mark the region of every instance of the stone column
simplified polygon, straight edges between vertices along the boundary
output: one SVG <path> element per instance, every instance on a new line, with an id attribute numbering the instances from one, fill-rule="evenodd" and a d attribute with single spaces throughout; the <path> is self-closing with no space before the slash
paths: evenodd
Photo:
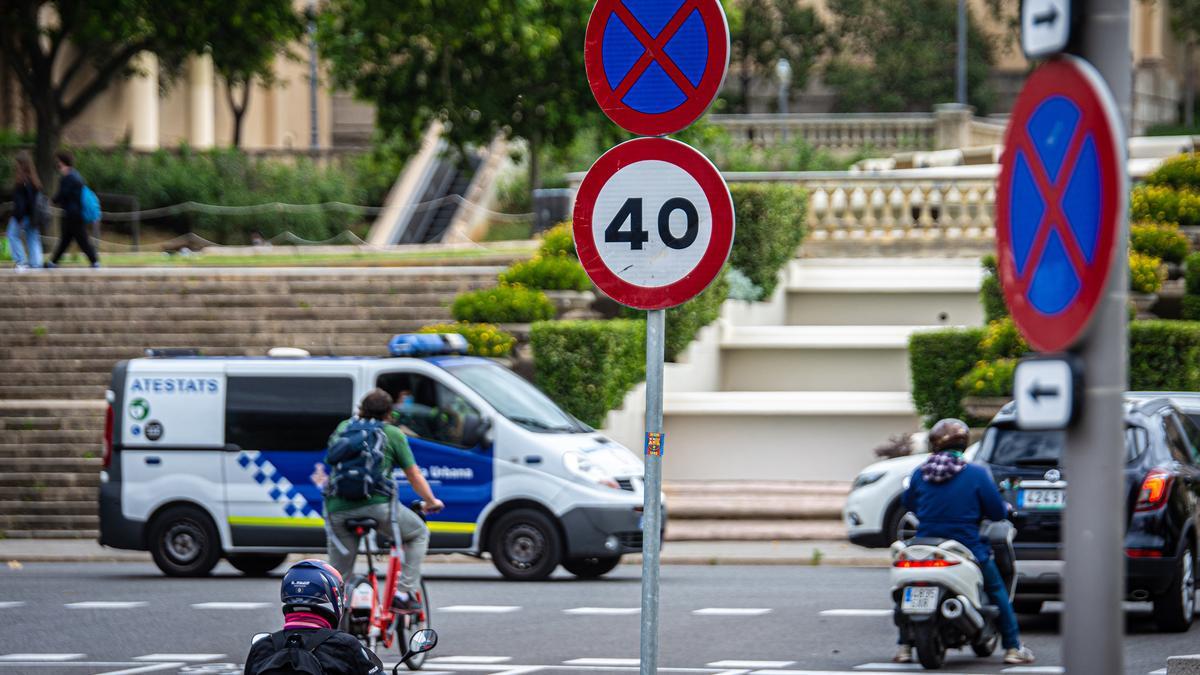
<path id="1" fill-rule="evenodd" d="M 974 107 L 954 104 L 940 104 L 935 106 L 935 150 L 966 148 L 971 145 L 970 125 L 974 115 Z"/>
<path id="2" fill-rule="evenodd" d="M 149 52 L 143 52 L 134 60 L 134 67 L 140 72 L 126 83 L 126 98 L 131 129 L 130 140 L 131 146 L 137 150 L 153 151 L 159 148 L 160 142 L 159 115 L 159 69 L 157 56 Z"/>
<path id="3" fill-rule="evenodd" d="M 214 144 L 214 75 L 211 55 L 205 54 L 190 58 L 188 70 L 189 104 L 189 121 L 188 144 L 197 149 L 211 149 Z"/>

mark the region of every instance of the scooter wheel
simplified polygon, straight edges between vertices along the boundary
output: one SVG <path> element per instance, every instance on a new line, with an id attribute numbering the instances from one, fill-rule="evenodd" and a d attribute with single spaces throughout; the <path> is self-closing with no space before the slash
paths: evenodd
<path id="1" fill-rule="evenodd" d="M 940 635 L 935 626 L 929 626 L 919 630 L 915 637 L 914 644 L 919 661 L 925 669 L 939 669 L 943 665 L 946 651 Z"/>
<path id="2" fill-rule="evenodd" d="M 989 638 L 981 642 L 974 643 L 970 646 L 977 657 L 986 658 L 992 655 L 997 648 L 999 637 L 993 633 Z"/>

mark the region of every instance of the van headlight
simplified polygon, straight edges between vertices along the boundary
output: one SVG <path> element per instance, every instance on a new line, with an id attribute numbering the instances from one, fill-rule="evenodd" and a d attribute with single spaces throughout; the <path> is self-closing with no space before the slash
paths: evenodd
<path id="1" fill-rule="evenodd" d="M 882 471 L 875 471 L 873 472 L 864 472 L 859 474 L 854 481 L 852 485 L 851 491 L 858 489 L 877 482 L 885 476 L 886 472 Z"/>
<path id="2" fill-rule="evenodd" d="M 564 454 L 563 459 L 564 467 L 568 473 L 578 480 L 589 485 L 599 485 L 615 489 L 621 489 L 614 478 L 606 471 L 592 462 L 582 453 L 575 451 L 571 451 Z"/>

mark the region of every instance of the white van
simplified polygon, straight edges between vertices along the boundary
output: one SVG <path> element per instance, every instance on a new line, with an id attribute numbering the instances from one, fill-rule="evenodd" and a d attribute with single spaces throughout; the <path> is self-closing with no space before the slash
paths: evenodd
<path id="1" fill-rule="evenodd" d="M 326 444 L 336 425 L 351 415 L 364 394 L 379 386 L 398 399 L 396 414 L 417 461 L 446 510 L 430 518 L 431 552 L 488 553 L 497 569 L 510 579 L 545 579 L 559 565 L 581 577 L 595 577 L 614 569 L 623 554 L 642 550 L 643 466 L 638 456 L 571 417 L 528 382 L 492 360 L 465 356 L 466 341 L 457 335 L 397 335 L 388 346 L 392 358 L 310 357 L 303 350 L 277 349 L 268 357 L 204 357 L 178 351 L 148 352 L 151 356 L 117 363 L 112 375 L 99 503 L 101 545 L 150 552 L 161 570 L 171 576 L 206 575 L 222 556 L 246 574 L 263 574 L 280 565 L 289 552 L 325 551 L 321 488 L 329 468 L 322 463 Z M 400 471 L 396 471 L 401 505 L 418 499 Z"/>

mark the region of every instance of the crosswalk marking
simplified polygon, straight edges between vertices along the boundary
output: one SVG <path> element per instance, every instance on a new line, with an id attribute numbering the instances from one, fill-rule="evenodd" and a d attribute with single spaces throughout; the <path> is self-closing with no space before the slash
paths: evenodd
<path id="1" fill-rule="evenodd" d="M 1002 673 L 1065 673 L 1065 668 L 1058 666 L 1016 666 L 1007 668 L 1001 670 Z"/>
<path id="2" fill-rule="evenodd" d="M 429 663 L 448 664 L 454 663 L 459 664 L 490 664 L 505 663 L 512 660 L 512 657 L 502 656 L 442 656 L 428 659 Z"/>
<path id="3" fill-rule="evenodd" d="M 35 661 L 46 662 L 62 662 L 81 659 L 86 655 L 79 653 L 12 653 L 10 654 L 0 655 L 0 661 L 27 661 L 31 662 Z"/>
<path id="4" fill-rule="evenodd" d="M 178 669 L 187 665 L 184 661 L 157 663 L 129 668 L 104 672 L 97 675 L 137 675 L 159 671 Z"/>
<path id="5" fill-rule="evenodd" d="M 578 608 L 566 609 L 562 611 L 567 614 L 578 615 L 631 615 L 640 613 L 640 608 L 636 607 L 631 608 L 617 607 L 580 607 Z"/>
<path id="6" fill-rule="evenodd" d="M 23 607 L 26 603 L 22 601 L 0 601 L 0 609 L 10 609 Z"/>
<path id="7" fill-rule="evenodd" d="M 509 613 L 518 611 L 523 609 L 519 606 L 485 605 L 454 605 L 436 609 L 437 612 L 460 613 L 481 613 L 488 614 Z"/>
<path id="8" fill-rule="evenodd" d="M 703 616 L 758 616 L 770 613 L 773 609 L 765 608 L 704 608 L 690 612 L 694 615 Z"/>
<path id="9" fill-rule="evenodd" d="M 203 654 L 199 653 L 195 654 L 181 653 L 157 653 L 142 656 L 134 657 L 133 661 L 174 661 L 197 662 L 217 660 L 226 656 L 225 654 Z"/>
<path id="10" fill-rule="evenodd" d="M 86 602 L 69 603 L 64 606 L 69 609 L 131 609 L 144 607 L 148 604 L 143 601 L 84 601 Z"/>
<path id="11" fill-rule="evenodd" d="M 777 668 L 785 668 L 795 662 L 793 661 L 762 661 L 740 660 L 724 660 L 709 663 L 706 665 L 716 668 L 747 668 L 752 669 Z"/>
<path id="12" fill-rule="evenodd" d="M 834 617 L 878 617 L 891 616 L 895 611 L 891 609 L 832 609 L 819 611 L 819 616 Z"/>
<path id="13" fill-rule="evenodd" d="M 219 602 L 213 602 L 195 603 L 190 606 L 194 609 L 213 610 L 249 610 L 267 608 L 272 606 L 272 603 L 262 602 L 245 602 L 227 601 Z"/>
<path id="14" fill-rule="evenodd" d="M 580 658 L 563 662 L 567 665 L 590 666 L 639 666 L 640 660 L 636 658 Z"/>
<path id="15" fill-rule="evenodd" d="M 863 664 L 853 667 L 857 671 L 889 671 L 893 672 L 914 671 L 920 671 L 924 670 L 923 666 L 917 663 L 900 664 L 887 662 L 889 663 L 871 663 Z"/>
<path id="16" fill-rule="evenodd" d="M 1167 675 L 1167 668 L 1162 668 L 1151 672 L 1147 675 Z"/>

